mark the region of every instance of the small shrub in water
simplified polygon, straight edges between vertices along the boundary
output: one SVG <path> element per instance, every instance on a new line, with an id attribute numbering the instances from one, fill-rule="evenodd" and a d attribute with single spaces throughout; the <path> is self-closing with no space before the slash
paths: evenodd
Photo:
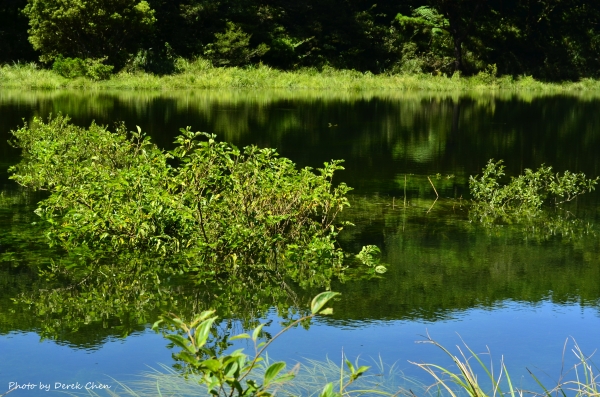
<path id="1" fill-rule="evenodd" d="M 566 170 L 563 174 L 553 173 L 551 167 L 543 165 L 537 170 L 525 169 L 524 174 L 511 178 L 510 182 L 502 185 L 501 180 L 505 173 L 502 161 L 495 162 L 491 159 L 482 171 L 482 176 L 471 176 L 469 180 L 470 189 L 477 210 L 489 215 L 498 216 L 508 216 L 535 215 L 541 208 L 544 203 L 551 202 L 556 205 L 571 201 L 583 193 L 592 191 L 600 178 L 588 179 L 584 173 L 573 173 Z"/>
<path id="2" fill-rule="evenodd" d="M 174 151 L 167 153 L 156 147 L 140 131 L 128 133 L 122 124 L 114 133 L 93 123 L 88 130 L 72 125 L 67 117 L 60 116 L 45 122 L 38 118 L 14 132 L 14 145 L 23 150 L 23 162 L 11 168 L 14 180 L 27 187 L 50 191 L 49 197 L 39 203 L 36 213 L 49 225 L 47 234 L 52 244 L 71 249 L 84 245 L 92 248 L 131 249 L 149 249 L 165 256 L 185 250 L 199 259 L 197 269 L 206 271 L 208 263 L 212 273 L 231 271 L 241 264 L 286 264 L 298 272 L 326 263 L 340 270 L 345 256 L 335 243 L 335 238 L 341 229 L 335 222 L 336 215 L 348 205 L 346 193 L 351 189 L 342 183 L 334 187 L 332 180 L 335 171 L 342 169 L 339 161 L 334 161 L 315 171 L 309 168 L 297 169 L 289 159 L 279 157 L 274 149 L 262 149 L 252 146 L 242 149 L 216 140 L 214 135 L 182 129 Z"/>

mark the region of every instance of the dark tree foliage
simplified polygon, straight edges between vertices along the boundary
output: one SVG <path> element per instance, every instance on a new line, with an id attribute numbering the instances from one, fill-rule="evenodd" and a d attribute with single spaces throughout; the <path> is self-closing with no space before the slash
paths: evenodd
<path id="1" fill-rule="evenodd" d="M 122 0 L 4 0 L 0 6 L 0 62 L 33 59 L 35 52 L 26 37 L 46 60 L 57 57 L 108 58 L 116 66 L 128 64 L 158 73 L 172 73 L 177 56 L 189 59 L 200 57 L 208 58 L 217 66 L 242 66 L 261 62 L 280 69 L 311 67 L 322 69 L 328 67 L 353 69 L 375 73 L 418 72 L 451 74 L 458 71 L 467 76 L 483 70 L 497 70 L 499 74 L 528 75 L 547 80 L 574 80 L 587 77 L 598 77 L 600 73 L 600 27 L 600 3 L 596 0 L 407 0 L 403 1 L 341 0 L 147 0 L 148 10 L 138 5 L 145 2 Z M 85 17 L 83 10 L 101 10 Z M 27 9 L 29 27 L 22 9 Z"/>
<path id="2" fill-rule="evenodd" d="M 598 22 L 600 18 L 600 2 L 589 0 L 542 0 L 534 1 L 512 0 L 489 0 L 489 12 L 478 19 L 478 30 L 472 36 L 480 45 L 478 49 L 481 57 L 489 63 L 497 65 L 499 73 L 515 75 L 525 74 L 548 80 L 576 80 L 583 77 L 598 77 L 600 70 L 600 59 L 597 54 L 600 46 L 600 32 Z"/>
<path id="3" fill-rule="evenodd" d="M 597 76 L 600 69 L 598 54 L 600 47 L 600 32 L 598 24 L 600 16 L 600 3 L 596 1 L 559 0 L 545 0 L 530 4 L 519 4 L 516 14 L 519 30 L 522 34 L 521 43 L 531 43 L 531 46 L 520 47 L 520 52 L 516 54 L 517 59 L 522 59 L 524 70 L 547 79 L 576 79 L 582 76 Z"/>
<path id="4" fill-rule="evenodd" d="M 463 57 L 463 43 L 472 37 L 479 25 L 483 20 L 481 15 L 488 11 L 488 0 L 429 0 L 430 5 L 446 18 L 447 21 L 446 28 L 451 37 L 454 60 L 454 71 L 465 72 L 465 67 Z"/>
<path id="5" fill-rule="evenodd" d="M 27 5 L 27 0 L 2 0 L 0 3 L 0 64 L 4 63 L 26 61 L 33 61 L 37 59 L 37 55 L 28 41 L 28 36 L 27 32 L 28 26 L 28 20 L 21 11 Z"/>
<path id="6" fill-rule="evenodd" d="M 329 65 L 338 68 L 348 68 L 376 72 L 383 72 L 396 56 L 397 37 L 391 24 L 397 12 L 396 7 L 386 7 L 363 1 L 323 0 L 311 0 L 300 2 L 294 2 L 287 0 L 279 0 L 280 28 L 283 33 L 279 36 L 280 41 L 290 43 L 288 53 L 293 51 L 296 56 L 296 66 L 320 66 Z"/>
<path id="7" fill-rule="evenodd" d="M 214 34 L 220 29 L 225 27 L 224 14 L 220 14 L 220 1 L 195 0 L 150 0 L 149 4 L 155 10 L 156 16 L 155 31 L 153 47 L 158 49 L 167 42 L 179 56 L 190 58 L 202 54 L 203 47 L 214 39 Z"/>
<path id="8" fill-rule="evenodd" d="M 34 48 L 42 52 L 41 60 L 45 62 L 53 61 L 61 56 L 96 59 L 107 58 L 109 65 L 122 66 L 129 55 L 137 50 L 150 32 L 155 21 L 154 12 L 145 0 L 29 0 L 23 11 L 29 19 L 29 40 Z"/>

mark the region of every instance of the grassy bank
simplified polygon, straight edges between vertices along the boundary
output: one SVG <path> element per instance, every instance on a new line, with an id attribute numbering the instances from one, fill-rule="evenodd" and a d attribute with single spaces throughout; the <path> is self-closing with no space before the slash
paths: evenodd
<path id="1" fill-rule="evenodd" d="M 179 72 L 172 75 L 158 76 L 142 72 L 130 73 L 123 72 L 113 75 L 109 80 L 95 81 L 85 78 L 67 79 L 50 70 L 41 69 L 34 64 L 20 65 L 8 65 L 0 67 L 0 87 L 37 90 L 70 89 L 103 90 L 158 90 L 191 89 L 259 88 L 329 90 L 393 90 L 416 91 L 529 91 L 553 93 L 568 92 L 600 91 L 600 81 L 587 79 L 578 82 L 546 83 L 537 81 L 531 77 L 514 78 L 509 76 L 496 77 L 492 71 L 484 72 L 472 77 L 419 75 L 376 75 L 347 70 L 326 69 L 319 71 L 315 69 L 305 69 L 294 71 L 280 71 L 266 66 L 221 68 L 213 67 L 208 61 L 198 60 L 193 62 L 180 61 L 178 65 Z"/>

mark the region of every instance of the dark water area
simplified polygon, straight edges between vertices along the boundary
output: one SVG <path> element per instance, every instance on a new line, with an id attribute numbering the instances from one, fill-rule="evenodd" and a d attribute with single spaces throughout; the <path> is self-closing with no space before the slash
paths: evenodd
<path id="1" fill-rule="evenodd" d="M 160 146 L 168 150 L 181 127 L 212 133 L 240 147 L 252 144 L 275 149 L 301 166 L 319 167 L 325 160 L 344 159 L 345 170 L 335 177 L 353 187 L 348 208 L 342 218 L 355 223 L 339 236 L 342 247 L 356 253 L 365 244 L 379 245 L 388 271 L 380 279 L 333 281 L 332 289 L 343 293 L 332 317 L 320 319 L 307 330 L 295 328 L 270 350 L 273 357 L 286 360 L 338 358 L 343 348 L 348 356 L 378 357 L 397 364 L 407 375 L 432 384 L 430 379 L 406 360 L 446 363 L 444 356 L 431 346 L 413 343 L 428 331 L 433 338 L 449 346 L 462 343 L 457 333 L 477 352 L 489 346 L 496 359 L 503 355 L 513 377 L 523 375 L 522 383 L 532 382 L 524 368 L 536 368 L 558 378 L 565 339 L 571 335 L 588 354 L 600 346 L 600 234 L 598 214 L 599 192 L 591 192 L 537 223 L 482 226 L 469 217 L 468 176 L 478 174 L 489 159 L 504 160 L 508 175 L 517 175 L 527 168 L 551 165 L 555 171 L 585 172 L 588 176 L 600 176 L 600 96 L 475 95 L 456 95 L 401 93 L 271 92 L 225 91 L 148 93 L 20 92 L 0 92 L 0 254 L 16 251 L 15 257 L 4 255 L 0 264 L 0 350 L 5 358 L 0 366 L 0 394 L 10 381 L 63 382 L 113 381 L 105 376 L 126 381 L 156 363 L 174 364 L 165 340 L 148 329 L 165 307 L 192 313 L 219 300 L 205 297 L 222 293 L 195 290 L 188 280 L 174 280 L 163 290 L 173 299 L 163 304 L 122 304 L 133 313 L 97 316 L 94 308 L 76 310 L 56 291 L 41 304 L 13 304 L 15 299 L 47 287 L 24 262 L 37 258 L 44 263 L 57 254 L 44 244 L 43 231 L 29 226 L 37 219 L 33 211 L 41 195 L 25 194 L 8 179 L 7 167 L 19 161 L 19 153 L 8 145 L 9 131 L 35 116 L 64 113 L 79 125 L 125 123 L 131 131 L 138 125 Z M 256 299 L 238 298 L 246 305 L 219 308 L 224 317 L 238 318 L 241 310 L 271 321 L 268 331 L 276 334 L 287 306 L 306 301 L 318 288 L 306 290 L 291 286 L 293 297 L 280 306 Z M 18 390 L 21 395 L 37 395 L 35 391 Z"/>

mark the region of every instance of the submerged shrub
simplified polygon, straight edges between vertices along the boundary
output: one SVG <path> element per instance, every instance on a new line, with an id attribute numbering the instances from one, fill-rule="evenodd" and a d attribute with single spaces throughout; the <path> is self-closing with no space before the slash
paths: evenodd
<path id="1" fill-rule="evenodd" d="M 536 215 L 544 203 L 552 203 L 558 205 L 572 200 L 583 193 L 592 191 L 600 178 L 589 179 L 582 173 L 574 173 L 566 171 L 562 174 L 552 172 L 552 167 L 541 165 L 538 170 L 525 169 L 524 174 L 511 178 L 508 183 L 502 184 L 501 180 L 504 175 L 504 167 L 501 160 L 497 162 L 490 160 L 482 171 L 482 176 L 471 176 L 469 180 L 470 189 L 475 205 L 475 212 L 485 217 L 527 216 Z"/>
<path id="2" fill-rule="evenodd" d="M 335 243 L 335 237 L 342 227 L 334 223 L 337 214 L 349 205 L 345 194 L 351 189 L 342 183 L 334 187 L 332 180 L 335 171 L 342 169 L 339 161 L 333 161 L 316 170 L 309 168 L 297 169 L 289 159 L 279 157 L 275 150 L 250 146 L 241 150 L 232 145 L 217 141 L 214 135 L 182 129 L 175 150 L 168 153 L 156 147 L 140 130 L 128 133 L 123 125 L 118 126 L 115 133 L 95 124 L 86 129 L 72 125 L 67 117 L 59 116 L 45 122 L 39 118 L 12 133 L 15 138 L 13 144 L 23 150 L 23 160 L 11 169 L 13 179 L 23 186 L 50 191 L 49 197 L 39 203 L 36 213 L 49 225 L 47 234 L 52 244 L 69 249 L 83 245 L 111 249 L 150 249 L 165 256 L 185 250 L 199 259 L 200 271 L 207 264 L 219 265 L 212 270 L 220 272 L 226 264 L 235 269 L 239 264 L 287 263 L 300 259 L 309 268 L 324 261 L 340 269 L 344 256 Z"/>

